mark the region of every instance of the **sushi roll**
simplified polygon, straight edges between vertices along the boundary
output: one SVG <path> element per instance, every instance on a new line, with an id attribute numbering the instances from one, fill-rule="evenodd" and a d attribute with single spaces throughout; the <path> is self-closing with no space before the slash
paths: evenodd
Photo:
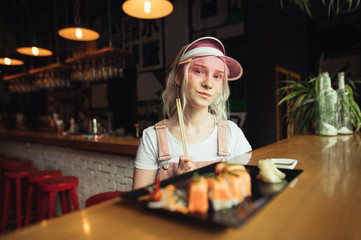
<path id="1" fill-rule="evenodd" d="M 251 196 L 251 178 L 244 165 L 238 164 L 218 163 L 215 168 L 215 171 L 218 176 L 222 175 L 227 181 L 231 190 L 232 200 L 233 205 L 235 205 L 243 201 L 244 201 L 245 197 Z"/>
<path id="2" fill-rule="evenodd" d="M 232 205 L 236 205 L 241 202 L 244 201 L 246 194 L 246 188 L 244 178 L 239 175 L 223 173 L 222 175 L 227 182 L 231 191 Z"/>
<path id="3" fill-rule="evenodd" d="M 188 196 L 188 210 L 190 213 L 199 214 L 206 214 L 208 210 L 209 206 L 208 199 L 208 185 L 205 177 L 198 175 L 194 176 L 193 176 L 191 180 L 189 185 Z"/>
<path id="4" fill-rule="evenodd" d="M 211 177 L 207 178 L 207 180 L 209 188 L 209 197 L 212 204 L 213 209 L 216 211 L 222 210 L 223 209 L 227 209 L 232 207 L 232 203 L 231 190 L 227 181 L 223 175 L 217 175 L 219 176 Z"/>
<path id="5" fill-rule="evenodd" d="M 251 178 L 250 174 L 246 171 L 240 171 L 239 173 L 244 182 L 245 186 L 245 197 L 249 197 L 252 196 L 251 185 Z"/>

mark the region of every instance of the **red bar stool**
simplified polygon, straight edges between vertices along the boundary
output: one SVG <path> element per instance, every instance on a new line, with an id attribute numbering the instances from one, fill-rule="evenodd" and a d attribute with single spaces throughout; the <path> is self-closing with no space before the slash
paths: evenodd
<path id="1" fill-rule="evenodd" d="M 4 158 L 0 161 L 0 165 L 1 169 L 5 170 L 9 170 L 14 169 L 20 167 L 30 166 L 32 165 L 32 161 L 18 158 Z"/>
<path id="2" fill-rule="evenodd" d="M 42 204 L 41 213 L 41 220 L 46 218 L 46 208 L 48 205 L 48 219 L 54 218 L 55 212 L 55 193 L 58 191 L 62 210 L 62 213 L 65 214 L 71 212 L 72 208 L 71 203 L 71 199 L 72 199 L 74 211 L 79 210 L 79 206 L 76 188 L 79 181 L 77 177 L 73 176 L 58 176 L 60 177 L 55 177 L 44 180 L 39 183 L 41 194 L 41 206 Z"/>
<path id="3" fill-rule="evenodd" d="M 124 191 L 108 191 L 110 192 L 105 192 L 96 194 L 90 197 L 86 200 L 85 205 L 87 207 L 98 204 L 99 203 L 115 198 L 120 196 L 122 194 L 127 192 Z"/>
<path id="4" fill-rule="evenodd" d="M 2 217 L 1 233 L 5 233 L 7 225 L 8 216 L 9 208 L 10 208 L 9 203 L 10 199 L 12 195 L 11 183 L 14 182 L 14 187 L 13 189 L 15 193 L 16 199 L 16 204 L 15 208 L 16 212 L 16 223 L 17 229 L 20 229 L 22 225 L 22 180 L 32 173 L 38 171 L 38 169 L 33 167 L 20 167 L 10 170 L 5 170 L 4 175 L 5 184 L 4 189 L 4 197 Z"/>
<path id="5" fill-rule="evenodd" d="M 0 185 L 1 183 L 0 189 L 2 190 L 4 186 L 5 182 L 4 177 L 4 171 L 9 170 L 15 169 L 21 167 L 30 167 L 32 164 L 33 163 L 29 160 L 25 160 L 18 158 L 12 158 L 8 157 L 10 158 L 1 158 L 0 161 Z M 0 192 L 1 199 L 3 199 L 3 191 Z"/>
<path id="6" fill-rule="evenodd" d="M 28 167 L 32 165 L 32 162 L 29 160 L 25 160 L 18 158 L 1 158 L 0 161 L 0 182 L 3 187 L 4 183 L 4 179 L 3 181 L 4 175 L 4 171 L 6 170 L 10 170 L 21 167 Z"/>
<path id="7" fill-rule="evenodd" d="M 61 170 L 43 170 L 41 171 L 40 171 L 29 174 L 27 178 L 28 182 L 27 202 L 26 203 L 25 226 L 29 226 L 32 211 L 33 199 L 35 199 L 34 192 L 35 190 L 36 192 L 36 200 L 37 198 L 36 204 L 37 202 L 36 212 L 37 220 L 40 221 L 41 213 L 41 203 L 40 190 L 38 184 L 42 181 L 49 178 L 61 176 L 62 174 Z"/>
<path id="8" fill-rule="evenodd" d="M 30 167 L 32 164 L 33 163 L 29 160 L 24 160 L 19 158 L 9 157 L 2 157 L 0 160 L 0 204 L 1 208 L 0 210 L 0 214 L 2 217 L 3 203 L 4 197 L 5 177 L 4 175 L 6 170 L 10 170 L 21 167 Z"/>

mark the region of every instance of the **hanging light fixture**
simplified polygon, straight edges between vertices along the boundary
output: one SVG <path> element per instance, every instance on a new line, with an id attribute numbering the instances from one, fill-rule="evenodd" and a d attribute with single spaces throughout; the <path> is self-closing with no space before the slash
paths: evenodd
<path id="1" fill-rule="evenodd" d="M 0 59 L 0 65 L 13 66 L 17 66 L 22 65 L 25 63 L 21 60 L 16 58 L 19 56 L 16 53 L 14 49 L 9 42 L 5 42 L 7 43 L 1 43 L 2 46 L 0 48 L 2 47 L 1 51 L 0 49 L 1 54 Z"/>
<path id="2" fill-rule="evenodd" d="M 79 0 L 74 1 L 75 14 L 74 18 L 75 26 L 64 28 L 59 30 L 58 33 L 60 36 L 66 39 L 77 41 L 92 41 L 98 39 L 100 35 L 95 31 L 84 27 L 80 25 L 79 6 Z"/>
<path id="3" fill-rule="evenodd" d="M 14 66 L 22 65 L 25 63 L 21 60 L 7 57 L 3 57 L 5 58 L 0 58 L 0 63 L 1 65 Z"/>
<path id="4" fill-rule="evenodd" d="M 44 20 L 36 16 L 36 11 L 32 8 L 36 7 L 34 5 L 30 5 L 29 7 L 30 9 L 31 15 L 29 15 L 29 19 L 28 20 L 31 24 L 27 25 L 29 26 L 29 32 L 32 37 L 30 37 L 26 40 L 21 43 L 19 47 L 16 48 L 16 51 L 21 54 L 30 56 L 41 57 L 49 56 L 54 55 L 52 51 L 42 47 L 45 45 L 38 46 L 40 41 L 41 43 L 42 41 L 40 40 L 39 42 L 37 40 L 42 39 L 41 38 L 37 36 L 39 28 L 44 25 L 43 24 Z M 32 38 L 32 42 L 30 39 Z"/>
<path id="5" fill-rule="evenodd" d="M 32 46 L 24 47 L 20 47 L 16 49 L 18 53 L 25 54 L 23 55 L 36 56 L 38 57 L 43 56 L 49 56 L 53 55 L 53 52 L 50 50 L 43 48 L 37 47 L 34 45 Z"/>
<path id="6" fill-rule="evenodd" d="M 173 11 L 173 7 L 172 3 L 167 0 L 128 0 L 123 3 L 122 8 L 125 13 L 132 17 L 143 19 L 155 19 L 164 17 L 168 15 Z"/>

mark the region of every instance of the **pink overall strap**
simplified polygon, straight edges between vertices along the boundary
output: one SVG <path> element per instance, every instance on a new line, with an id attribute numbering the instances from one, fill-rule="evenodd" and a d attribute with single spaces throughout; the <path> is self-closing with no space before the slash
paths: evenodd
<path id="1" fill-rule="evenodd" d="M 227 156 L 229 155 L 227 143 L 228 133 L 228 124 L 226 120 L 222 120 L 218 122 L 218 155 L 221 156 Z"/>
<path id="2" fill-rule="evenodd" d="M 157 137 L 158 147 L 158 160 L 160 161 L 172 159 L 170 154 L 168 141 L 167 134 L 167 128 L 166 119 L 165 119 L 155 124 L 155 128 Z"/>

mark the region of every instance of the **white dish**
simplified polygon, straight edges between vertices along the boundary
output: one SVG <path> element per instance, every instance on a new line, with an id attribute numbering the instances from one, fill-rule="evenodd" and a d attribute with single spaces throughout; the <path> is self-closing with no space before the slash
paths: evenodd
<path id="1" fill-rule="evenodd" d="M 272 160 L 277 168 L 290 169 L 294 169 L 297 163 L 297 160 L 293 159 L 283 158 L 272 158 Z"/>

